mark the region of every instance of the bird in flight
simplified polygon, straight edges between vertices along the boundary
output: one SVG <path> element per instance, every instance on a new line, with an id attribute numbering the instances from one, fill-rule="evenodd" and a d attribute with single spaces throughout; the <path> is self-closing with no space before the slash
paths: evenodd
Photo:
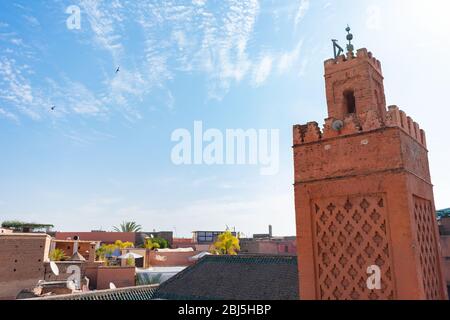
<path id="1" fill-rule="evenodd" d="M 54 111 L 56 107 L 56 106 L 53 105 L 51 108 L 52 111 Z"/>
<path id="2" fill-rule="evenodd" d="M 120 70 L 120 66 L 118 67 L 117 68 L 115 73 L 117 74 Z"/>

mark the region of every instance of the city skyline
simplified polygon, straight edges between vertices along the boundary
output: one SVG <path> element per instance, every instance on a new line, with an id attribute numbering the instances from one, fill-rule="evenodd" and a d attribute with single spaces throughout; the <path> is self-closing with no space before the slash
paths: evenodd
<path id="1" fill-rule="evenodd" d="M 345 1 L 339 6 L 327 1 L 247 1 L 210 2 L 198 0 L 181 4 L 172 2 L 94 1 L 55 1 L 30 4 L 22 0 L 0 5 L 0 77 L 0 177 L 0 220 L 20 220 L 55 224 L 55 230 L 68 231 L 110 230 L 123 221 L 136 221 L 146 230 L 173 230 L 177 236 L 189 236 L 192 230 L 224 229 L 228 226 L 249 235 L 265 232 L 269 224 L 273 225 L 275 235 L 295 234 L 292 146 L 292 125 L 327 117 L 323 75 L 323 61 L 333 56 L 332 37 L 344 48 L 347 23 L 352 27 L 355 48 L 368 48 L 382 63 L 388 105 L 396 104 L 419 122 L 426 133 L 437 209 L 449 207 L 450 175 L 445 165 L 450 152 L 446 145 L 448 111 L 445 106 L 450 42 L 446 34 L 450 26 L 446 13 L 450 6 L 446 1 L 434 0 L 434 7 L 419 1 L 363 1 L 359 2 Z M 215 128 L 224 134 L 228 129 L 259 130 L 279 130 L 279 171 L 272 175 L 261 175 L 260 166 L 247 164 L 239 165 L 175 165 L 170 156 L 176 143 L 170 139 L 174 131 L 185 128 L 193 134 L 195 121 L 202 121 L 204 128 Z M 69 28 L 70 5 L 80 9 L 80 25 Z"/>

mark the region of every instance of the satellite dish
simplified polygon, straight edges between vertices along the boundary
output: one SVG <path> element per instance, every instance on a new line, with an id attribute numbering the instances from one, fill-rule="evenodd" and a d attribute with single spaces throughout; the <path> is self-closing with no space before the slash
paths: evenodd
<path id="1" fill-rule="evenodd" d="M 57 265 L 54 261 L 51 261 L 50 263 L 50 267 L 54 275 L 59 276 L 59 269 Z"/>
<path id="2" fill-rule="evenodd" d="M 341 120 L 335 120 L 332 124 L 332 126 L 333 130 L 338 131 L 340 131 L 344 126 L 344 122 Z"/>
<path id="3" fill-rule="evenodd" d="M 117 289 L 117 288 L 114 283 L 110 282 L 109 286 L 111 290 Z"/>

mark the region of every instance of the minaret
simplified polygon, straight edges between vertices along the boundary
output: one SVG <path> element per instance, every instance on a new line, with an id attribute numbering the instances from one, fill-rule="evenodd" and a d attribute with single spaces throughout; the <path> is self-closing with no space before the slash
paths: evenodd
<path id="1" fill-rule="evenodd" d="M 347 54 L 343 55 L 335 39 L 335 58 L 325 61 L 325 80 L 328 114 L 322 130 L 316 122 L 293 126 L 295 181 L 295 200 L 301 299 L 448 299 L 443 273 L 435 211 L 433 192 L 430 176 L 425 134 L 415 122 L 396 106 L 386 107 L 381 63 L 367 49 L 359 49 L 354 54 L 353 36 L 347 26 Z"/>

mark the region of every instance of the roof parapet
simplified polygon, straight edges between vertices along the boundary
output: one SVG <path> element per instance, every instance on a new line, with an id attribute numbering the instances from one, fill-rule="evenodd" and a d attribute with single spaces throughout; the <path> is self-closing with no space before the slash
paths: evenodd
<path id="1" fill-rule="evenodd" d="M 365 48 L 360 48 L 362 49 L 358 49 L 355 56 L 348 57 L 344 55 L 345 54 L 340 55 L 335 59 L 332 58 L 325 61 L 324 64 L 326 69 L 333 68 L 337 66 L 342 66 L 346 64 L 347 62 L 356 61 L 367 60 L 375 69 L 381 73 L 382 73 L 382 71 L 381 62 L 373 56 L 372 52 L 370 52 Z"/>
<path id="2" fill-rule="evenodd" d="M 426 148 L 426 140 L 425 131 L 421 129 L 418 123 L 413 121 L 411 117 L 407 116 L 405 112 L 401 110 L 396 106 L 389 106 L 384 124 L 378 116 L 375 111 L 369 111 L 357 118 L 356 114 L 348 114 L 344 119 L 342 128 L 337 130 L 333 127 L 333 123 L 339 119 L 331 118 L 326 119 L 322 131 L 317 122 L 310 122 L 305 125 L 295 125 L 293 129 L 294 145 L 316 142 L 340 136 L 345 136 L 375 130 L 384 127 L 399 127 L 403 131 L 409 135 L 420 144 Z"/>

